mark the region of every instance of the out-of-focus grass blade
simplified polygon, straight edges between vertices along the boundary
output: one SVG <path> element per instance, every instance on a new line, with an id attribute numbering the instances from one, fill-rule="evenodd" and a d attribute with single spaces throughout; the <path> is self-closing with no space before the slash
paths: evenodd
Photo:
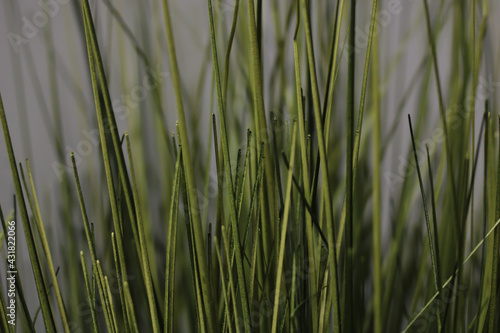
<path id="1" fill-rule="evenodd" d="M 382 199 L 381 170 L 382 152 L 381 143 L 382 139 L 381 126 L 380 90 L 378 86 L 379 80 L 379 40 L 378 35 L 380 31 L 374 29 L 373 34 L 372 67 L 371 65 L 372 85 L 373 132 L 373 218 L 372 231 L 373 253 L 373 309 L 374 333 L 382 333 L 382 291 L 383 287 L 382 276 L 382 247 L 381 243 L 382 225 Z M 379 27 L 374 28 L 379 29 Z"/>
<path id="2" fill-rule="evenodd" d="M 496 332 L 497 323 L 498 311 L 496 311 L 497 305 L 498 277 L 499 256 L 498 251 L 500 247 L 500 229 L 497 228 L 494 233 L 493 258 L 492 262 L 491 283 L 491 295 L 489 307 L 489 332 Z M 499 145 L 499 157 L 497 171 L 497 180 L 496 197 L 495 220 L 500 220 L 500 143 Z M 499 118 L 499 125 L 500 123 L 500 116 Z"/>
<path id="3" fill-rule="evenodd" d="M 354 277 L 353 261 L 354 241 L 353 233 L 354 225 L 354 214 L 353 210 L 354 186 L 354 140 L 355 94 L 355 53 L 351 50 L 348 54 L 347 94 L 346 111 L 346 169 L 345 184 L 346 221 L 345 219 L 346 226 L 344 252 L 345 253 L 344 278 L 342 293 L 342 301 L 343 311 L 342 322 L 346 330 L 351 331 L 355 331 L 354 310 L 354 293 L 353 289 Z M 350 0 L 350 6 L 349 45 L 355 45 L 356 4 L 356 0 Z M 341 235 L 340 229 L 339 234 Z"/>

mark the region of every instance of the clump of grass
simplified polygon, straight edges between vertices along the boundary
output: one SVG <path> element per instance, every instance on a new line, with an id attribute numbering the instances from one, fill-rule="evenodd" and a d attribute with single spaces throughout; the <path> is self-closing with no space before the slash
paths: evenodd
<path id="1" fill-rule="evenodd" d="M 119 7 L 105 0 L 109 20 L 117 21 L 120 33 L 96 24 L 95 13 L 88 0 L 73 8 L 80 15 L 93 100 L 91 117 L 99 132 L 99 150 L 92 154 L 99 167 L 85 174 L 72 153 L 70 171 L 61 177 L 61 213 L 53 223 L 67 235 L 58 245 L 70 250 L 60 251 L 47 229 L 49 209 L 38 200 L 33 162 L 18 165 L 1 96 L 0 117 L 17 201 L 8 217 L 1 211 L 0 251 L 4 251 L 8 222 L 20 214 L 24 236 L 18 235 L 19 242 L 27 245 L 31 266 L 20 268 L 17 283 L 18 310 L 17 327 L 8 323 L 6 294 L 0 282 L 0 323 L 2 331 L 127 332 L 175 332 L 179 331 L 224 332 L 391 332 L 395 331 L 442 332 L 497 332 L 499 328 L 500 148 L 494 103 L 486 101 L 478 133 L 476 127 L 476 96 L 482 71 L 493 70 L 484 60 L 489 1 L 460 4 L 453 17 L 442 0 L 436 17 L 431 16 L 432 3 L 422 0 L 415 26 L 428 37 L 424 57 L 393 117 L 387 111 L 386 81 L 400 76 L 401 56 L 388 57 L 384 49 L 384 31 L 378 14 L 387 1 L 370 0 L 366 47 L 360 53 L 355 47 L 362 7 L 355 1 L 299 1 L 292 2 L 234 1 L 231 21 L 224 21 L 228 4 L 221 0 L 206 0 L 209 41 L 195 94 L 186 85 L 178 44 L 180 28 L 169 0 L 151 5 L 162 14 L 152 16 L 162 24 L 165 48 L 159 53 L 168 55 L 174 100 L 165 102 L 163 87 L 154 86 L 129 122 L 129 131 L 120 129 L 115 110 L 107 53 L 102 51 L 100 33 L 117 34 L 134 50 L 141 71 L 151 76 L 158 57 L 147 36 L 133 33 Z M 33 83 L 50 131 L 54 123 L 53 144 L 60 162 L 65 159 L 58 85 L 54 72 L 50 73 L 51 102 L 46 101 L 35 74 Z M 438 40 L 447 19 L 453 23 L 451 63 L 461 69 L 444 78 Z M 412 162 L 406 173 L 395 178 L 385 171 L 393 142 L 400 140 Z M 436 125 L 442 132 L 442 142 L 419 144 Z M 270 60 L 266 51 L 269 40 L 275 42 L 277 54 L 269 73 L 263 71 Z M 49 64 L 57 68 L 51 33 L 47 39 Z M 121 58 L 122 87 L 127 87 L 127 61 Z M 414 111 L 407 127 L 399 121 L 407 107 Z M 34 282 L 36 297 L 24 294 L 22 284 Z M 405 139 L 386 132 L 397 127 L 405 128 Z M 176 130 L 167 126 L 167 115 L 177 115 Z M 405 105 L 416 89 L 420 97 L 416 105 Z M 275 31 L 265 30 L 268 13 L 272 16 Z M 24 144 L 27 155 L 31 155 L 30 138 Z M 200 133 L 205 124 L 209 140 Z M 34 68 L 34 61 L 28 54 L 27 63 Z M 190 118 L 208 118 L 207 124 Z M 157 144 L 153 149 L 149 144 L 152 136 Z M 438 125 L 431 119 L 439 113 Z M 203 93 L 210 95 L 208 107 Z M 466 106 L 470 95 L 474 106 Z"/>

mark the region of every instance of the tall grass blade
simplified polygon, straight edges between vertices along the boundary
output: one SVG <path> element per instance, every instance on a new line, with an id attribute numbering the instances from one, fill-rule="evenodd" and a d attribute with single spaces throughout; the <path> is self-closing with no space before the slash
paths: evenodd
<path id="1" fill-rule="evenodd" d="M 31 262 L 33 273 L 35 280 L 38 297 L 40 301 L 45 327 L 48 332 L 55 332 L 56 330 L 53 316 L 50 307 L 45 284 L 43 280 L 39 258 L 36 249 L 25 201 L 17 168 L 17 164 L 12 145 L 11 138 L 1 95 L 0 96 L 0 119 L 1 123 L 8 155 L 18 203 L 20 209 L 22 222 Z"/>
<path id="2" fill-rule="evenodd" d="M 201 219 L 195 181 L 188 134 L 181 90 L 180 78 L 175 49 L 175 45 L 169 9 L 168 0 L 164 0 L 163 5 L 168 51 L 169 55 L 177 108 L 177 112 L 179 119 L 179 134 L 182 142 L 183 156 L 183 162 L 186 181 L 186 185 L 194 233 L 194 248 L 197 259 L 196 265 L 199 266 L 199 271 L 202 291 L 204 296 L 204 304 L 201 305 L 206 315 L 207 325 L 208 330 L 212 332 L 216 330 L 217 325 L 213 310 L 215 305 L 210 284 L 210 279 L 206 259 L 206 252 L 204 243 L 203 230 L 201 223 Z"/>
<path id="3" fill-rule="evenodd" d="M 285 244 L 288 227 L 289 216 L 290 214 L 291 198 L 293 187 L 292 180 L 293 178 L 295 155 L 297 126 L 294 122 L 293 129 L 291 150 L 290 165 L 286 183 L 285 206 L 283 216 L 283 222 L 281 226 L 281 235 L 279 239 L 279 248 L 278 263 L 276 279 L 276 288 L 275 292 L 273 316 L 272 331 L 276 333 L 278 321 L 278 310 L 280 306 L 281 291 L 280 290 L 282 284 L 283 266 L 284 264 Z"/>
<path id="4" fill-rule="evenodd" d="M 441 293 L 440 279 L 438 279 L 438 272 L 440 268 L 437 265 L 437 258 L 435 248 L 435 243 L 433 235 L 434 229 L 432 228 L 428 210 L 426 196 L 420 168 L 415 142 L 415 139 L 410 115 L 408 115 L 409 124 L 414 155 L 417 171 L 421 194 L 422 201 L 424 209 L 427 232 L 432 264 L 434 280 L 435 287 L 437 292 Z M 438 310 L 437 314 L 438 320 L 438 331 L 441 331 L 441 316 L 438 304 Z"/>

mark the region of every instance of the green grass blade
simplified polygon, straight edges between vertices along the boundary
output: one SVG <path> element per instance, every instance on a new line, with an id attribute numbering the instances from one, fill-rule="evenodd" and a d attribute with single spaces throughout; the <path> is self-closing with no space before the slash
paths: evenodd
<path id="1" fill-rule="evenodd" d="M 235 316 L 234 316 L 236 323 L 236 329 L 239 333 L 239 326 L 238 322 L 239 318 L 238 319 L 237 313 L 236 298 L 234 294 L 234 287 L 230 279 L 230 285 L 229 289 L 226 285 L 225 279 L 221 279 L 222 289 L 223 298 L 226 306 L 224 307 L 226 308 L 224 312 L 226 314 L 227 326 L 229 332 L 232 333 L 232 326 L 230 320 L 230 312 L 226 310 L 230 303 L 231 297 L 232 295 L 233 303 L 233 309 Z M 223 264 L 219 248 L 217 245 L 218 241 L 217 237 L 214 237 L 215 249 L 219 264 L 220 272 L 220 276 L 224 276 Z"/>
<path id="2" fill-rule="evenodd" d="M 257 16 L 255 10 L 255 4 L 254 0 L 247 0 L 247 15 L 250 50 L 250 59 L 251 63 L 250 67 L 252 87 L 253 104 L 255 116 L 254 118 L 256 141 L 259 143 L 264 141 L 265 167 L 264 181 L 266 185 L 266 189 L 263 193 L 262 201 L 261 203 L 262 207 L 261 211 L 263 215 L 262 232 L 264 252 L 264 261 L 270 261 L 272 249 L 270 247 L 277 234 L 275 225 L 277 220 L 278 206 L 275 199 L 275 169 L 271 151 L 264 101 L 263 67 L 262 66 L 260 41 L 258 33 L 257 20 Z"/>
<path id="3" fill-rule="evenodd" d="M 437 266 L 436 252 L 434 248 L 434 243 L 433 230 L 429 216 L 426 197 L 417 153 L 414 134 L 410 115 L 408 115 L 409 124 L 412 144 L 420 188 L 422 201 L 424 209 L 427 232 L 432 264 L 434 280 L 435 287 L 437 292 L 441 293 L 440 283 L 438 277 L 439 266 Z M 441 331 L 441 314 L 439 310 L 439 304 L 438 309 L 437 315 L 438 319 L 438 330 Z"/>
<path id="4" fill-rule="evenodd" d="M 423 0 L 424 3 L 426 22 L 428 41 L 431 48 L 431 52 L 433 61 L 433 67 L 436 80 L 436 88 L 438 93 L 439 107 L 444 134 L 445 146 L 445 151 L 447 162 L 447 166 L 449 170 L 448 174 L 448 178 L 450 182 L 456 223 L 458 224 L 459 222 L 458 204 L 456 187 L 454 177 L 455 177 L 451 147 L 450 141 L 448 133 L 447 120 L 445 111 L 446 111 L 444 103 L 439 72 L 437 54 L 435 42 L 435 39 L 432 32 L 428 2 L 428 0 Z"/>
<path id="5" fill-rule="evenodd" d="M 300 68 L 298 45 L 298 35 L 300 23 L 300 9 L 298 6 L 297 11 L 297 23 L 293 42 L 295 73 L 295 79 L 297 106 L 297 113 L 299 133 L 299 139 L 301 154 L 302 179 L 304 191 L 304 200 L 306 204 L 310 206 L 311 191 L 310 187 L 308 161 L 306 137 L 305 112 L 302 100 L 302 94 Z M 311 293 L 317 290 L 318 282 L 318 278 L 316 274 L 316 248 L 312 230 L 312 212 L 307 209 L 306 216 L 306 232 L 308 256 L 312 259 L 309 262 L 309 270 L 311 274 L 310 282 L 311 280 Z M 317 314 L 317 302 L 312 300 L 311 308 L 313 327 L 314 331 L 318 321 Z"/>
<path id="6" fill-rule="evenodd" d="M 114 328 L 114 332 L 119 332 L 118 323 L 115 311 L 115 309 L 111 292 L 109 285 L 109 281 L 107 276 L 105 276 L 104 279 L 105 288 L 106 288 L 108 302 L 109 310 L 111 314 L 111 318 Z"/>
<path id="7" fill-rule="evenodd" d="M 498 250 L 500 247 L 500 229 L 496 229 L 494 233 L 493 250 L 494 248 L 493 255 L 492 265 L 491 280 L 491 295 L 489 307 L 489 321 L 488 325 L 489 329 L 489 332 L 496 332 L 497 323 L 498 311 L 496 311 L 497 305 L 498 280 L 499 258 Z M 497 178 L 496 201 L 495 216 L 495 220 L 500 220 L 500 153 L 499 156 L 497 171 Z M 500 151 L 500 143 L 499 145 L 499 153 Z M 499 124 L 500 122 L 500 116 L 499 118 Z"/>
<path id="8" fill-rule="evenodd" d="M 99 332 L 99 327 L 97 323 L 95 307 L 92 301 L 92 293 L 91 288 L 88 277 L 85 260 L 84 258 L 83 251 L 80 252 L 81 262 L 83 272 L 88 299 L 91 312 L 92 320 L 92 332 Z"/>
<path id="9" fill-rule="evenodd" d="M 371 71 L 372 79 L 373 119 L 374 117 L 373 132 L 373 220 L 372 231 L 373 253 L 373 307 L 374 333 L 382 333 L 382 291 L 383 287 L 382 276 L 382 253 L 381 238 L 382 228 L 381 224 L 382 214 L 382 202 L 381 167 L 382 156 L 381 141 L 381 122 L 380 93 L 378 88 L 379 76 L 379 40 L 378 35 L 380 32 L 374 30 L 372 57 L 373 57 Z"/>
<path id="10" fill-rule="evenodd" d="M 48 241 L 45 230 L 36 193 L 32 174 L 29 162 L 26 160 L 27 167 L 27 171 L 29 179 L 31 190 L 31 195 L 29 192 L 28 188 L 26 188 L 26 192 L 28 197 L 32 196 L 34 207 L 34 215 L 36 216 L 35 221 L 38 225 L 39 236 L 41 241 L 44 253 L 47 260 L 48 268 L 51 278 L 54 289 L 63 328 L 65 332 L 69 332 L 69 328 L 68 321 L 61 293 L 57 279 L 55 271 Z"/>
<path id="11" fill-rule="evenodd" d="M 127 307 L 127 316 L 129 320 L 129 325 L 131 328 L 131 332 L 135 333 L 139 332 L 137 324 L 134 313 L 134 306 L 130 292 L 129 286 L 127 281 L 123 282 L 124 291 Z"/>
<path id="12" fill-rule="evenodd" d="M 212 1 L 208 0 L 208 9 L 210 21 L 210 27 L 212 50 L 214 78 L 215 76 L 221 130 L 222 148 L 225 172 L 226 172 L 226 182 L 228 183 L 229 201 L 230 216 L 233 236 L 233 241 L 235 244 L 235 256 L 237 269 L 239 290 L 240 291 L 241 301 L 245 329 L 246 333 L 250 331 L 250 323 L 247 291 L 245 281 L 245 276 L 242 258 L 240 237 L 238 227 L 237 199 L 235 196 L 234 187 L 231 172 L 231 166 L 229 156 L 229 150 L 225 117 L 225 113 L 219 69 L 217 51 L 217 47 L 212 9 Z"/>
<path id="13" fill-rule="evenodd" d="M 330 276 L 332 280 L 330 284 L 330 293 L 329 297 L 333 302 L 334 330 L 340 332 L 342 331 L 340 306 L 339 287 L 337 279 L 338 275 L 336 255 L 335 238 L 334 233 L 335 229 L 334 225 L 332 204 L 329 177 L 328 168 L 328 159 L 326 149 L 324 131 L 322 124 L 321 109 L 320 105 L 316 74 L 316 68 L 313 49 L 310 23 L 309 22 L 309 14 L 307 10 L 307 5 L 305 0 L 301 0 L 301 9 L 306 35 L 307 54 L 308 60 L 310 77 L 313 93 L 314 117 L 316 128 L 321 167 L 322 179 L 323 180 L 322 187 L 325 205 L 327 232 L 328 236 L 330 268 Z"/>
<path id="14" fill-rule="evenodd" d="M 187 126 L 182 97 L 181 90 L 180 78 L 175 49 L 174 39 L 169 9 L 168 0 L 163 0 L 164 15 L 167 38 L 167 44 L 171 67 L 171 74 L 174 87 L 177 108 L 177 112 L 179 119 L 179 132 L 182 143 L 184 168 L 194 234 L 195 249 L 201 282 L 201 286 L 204 297 L 204 302 L 203 306 L 206 316 L 208 330 L 212 332 L 216 330 L 217 325 L 213 311 L 215 307 L 206 259 L 206 253 L 198 199 L 191 156 Z"/>
<path id="15" fill-rule="evenodd" d="M 43 280 L 39 258 L 36 252 L 35 244 L 29 220 L 20 180 L 17 168 L 17 164 L 13 148 L 10 134 L 4 109 L 2 98 L 0 94 L 0 120 L 2 124 L 3 133 L 9 158 L 10 165 L 18 202 L 21 213 L 22 222 L 29 253 L 38 296 L 41 304 L 45 327 L 48 332 L 55 332 L 56 330 L 54 321 L 47 296 L 47 292 Z"/>
<path id="16" fill-rule="evenodd" d="M 5 303 L 1 301 L 0 308 L 0 321 L 3 332 L 4 332 L 8 333 L 13 332 L 13 326 L 8 324 L 8 322 L 10 319 L 10 317 L 7 317 L 7 309 Z M 3 301 L 4 299 L 2 288 L 1 284 L 0 286 L 0 299 Z"/>
<path id="17" fill-rule="evenodd" d="M 122 311 L 122 320 L 124 325 L 125 333 L 130 331 L 128 316 L 126 309 L 126 302 L 124 293 L 123 288 L 123 280 L 120 274 L 120 268 L 117 251 L 116 245 L 116 241 L 114 232 L 111 233 L 111 238 L 113 253 L 113 257 L 115 266 L 114 266 L 118 284 L 118 290 L 120 298 L 120 303 Z"/>
<path id="18" fill-rule="evenodd" d="M 235 284 L 231 267 L 231 263 L 229 259 L 229 253 L 230 253 L 228 236 L 224 226 L 222 226 L 221 230 L 223 241 L 224 250 L 226 254 L 226 258 L 228 270 L 228 275 L 229 277 L 228 282 L 228 286 L 231 297 L 233 301 L 233 309 L 234 313 L 232 314 L 235 319 L 236 330 L 239 331 L 240 327 L 241 327 L 239 322 L 240 320 L 237 309 L 237 301 L 235 288 Z M 229 312 L 227 308 L 229 307 L 229 303 L 225 303 L 227 304 L 226 308 L 226 312 Z M 230 326 L 231 324 L 229 321 L 228 325 Z"/>
<path id="19" fill-rule="evenodd" d="M 436 276 L 438 288 L 438 292 L 441 293 L 442 280 L 441 275 L 441 270 L 439 244 L 439 239 L 437 221 L 436 202 L 434 186 L 433 174 L 430 159 L 430 155 L 429 150 L 427 145 L 426 147 L 429 176 L 431 195 L 432 220 L 432 227 L 435 251 L 434 257 L 436 269 Z"/>
<path id="20" fill-rule="evenodd" d="M 292 181 L 294 168 L 297 127 L 297 123 L 294 123 L 293 129 L 291 151 L 290 164 L 289 173 L 288 171 L 285 199 L 285 203 L 283 217 L 283 221 L 281 227 L 281 235 L 279 239 L 279 248 L 278 263 L 276 279 L 276 284 L 273 315 L 272 328 L 272 332 L 277 332 L 278 316 L 278 310 L 281 303 L 280 301 L 281 297 L 280 289 L 282 284 L 282 280 L 285 250 L 285 244 L 288 226 L 291 202 L 291 198 L 293 187 Z"/>
<path id="21" fill-rule="evenodd" d="M 97 284 L 98 288 L 105 319 L 108 332 L 115 333 L 115 327 L 112 316 L 108 297 L 107 290 L 105 284 L 104 278 L 99 260 L 97 260 L 95 265 L 94 272 L 96 276 Z"/>
<path id="22" fill-rule="evenodd" d="M 346 212 L 345 255 L 344 278 L 344 283 L 342 296 L 343 312 L 343 323 L 346 330 L 351 331 L 355 331 L 354 312 L 354 296 L 353 285 L 354 281 L 353 256 L 353 251 L 354 243 L 353 236 L 354 222 L 353 218 L 354 174 L 353 170 L 354 146 L 354 128 L 355 106 L 354 102 L 355 96 L 355 53 L 351 49 L 348 55 L 348 72 L 346 112 L 346 132 L 347 136 L 346 141 L 346 188 L 345 192 Z M 354 28 L 356 23 L 356 0 L 351 0 L 350 13 L 351 13 L 350 20 L 349 45 L 355 45 L 355 32 Z"/>
<path id="23" fill-rule="evenodd" d="M 170 216 L 169 216 L 167 237 L 168 241 L 166 255 L 165 291 L 165 322 L 164 332 L 173 332 L 175 318 L 174 315 L 174 296 L 175 278 L 176 256 L 177 233 L 178 213 L 180 186 L 180 164 L 182 160 L 182 155 L 181 157 L 182 150 L 179 148 L 175 169 L 174 183 L 173 188 L 171 201 Z"/>
<path id="24" fill-rule="evenodd" d="M 16 289 L 21 305 L 25 327 L 27 329 L 31 332 L 35 332 L 34 324 L 30 314 L 25 296 L 20 272 L 18 270 L 18 278 L 16 281 Z M 7 217 L 5 221 L 2 209 L 0 204 L 0 223 L 2 224 L 2 228 L 4 235 L 8 235 L 7 227 L 6 225 L 6 221 L 10 221 L 14 220 L 15 210 L 13 210 Z M 3 302 L 1 306 L 6 305 Z M 42 309 L 40 306 L 38 311 Z M 8 239 L 6 236 L 6 240 Z"/>
<path id="25" fill-rule="evenodd" d="M 487 238 L 496 231 L 497 228 L 500 224 L 500 220 L 498 220 L 493 226 L 470 253 L 468 257 L 464 261 L 460 266 L 464 266 L 472 257 L 484 243 Z M 434 295 L 419 312 L 409 323 L 403 331 L 403 333 L 407 332 L 426 311 L 435 300 L 439 297 L 439 293 L 435 293 Z M 453 282 L 455 275 L 459 271 L 458 267 L 453 274 L 446 280 L 442 286 L 442 290 L 449 285 L 452 280 Z"/>
<path id="26" fill-rule="evenodd" d="M 97 259 L 94 237 L 93 239 L 89 221 L 86 207 L 81 186 L 80 179 L 76 164 L 75 158 L 72 152 L 71 157 L 73 168 L 74 177 L 81 209 L 84 227 L 85 233 L 87 240 L 88 245 L 91 255 L 91 259 L 94 264 Z"/>
<path id="27" fill-rule="evenodd" d="M 7 304 L 3 302 L 4 298 L 2 289 L 3 287 L 0 283 L 0 300 L 3 300 L 0 303 L 0 320 L 1 326 L 4 332 L 13 332 L 16 327 L 7 323 L 12 319 L 6 315 L 8 315 L 7 310 Z M 0 252 L 3 245 L 4 238 L 8 241 L 8 234 L 6 222 L 3 215 L 3 212 L 0 204 L 0 222 L 2 225 L 2 234 L 0 238 Z M 34 332 L 34 328 L 31 324 L 31 332 Z M 7 221 L 12 220 L 8 216 Z M 23 298 L 21 295 L 18 296 Z M 6 242 L 6 246 L 7 244 L 9 242 Z"/>
<path id="28" fill-rule="evenodd" d="M 154 332 L 160 332 L 160 329 L 157 311 L 156 307 L 153 282 L 151 274 L 152 274 L 146 242 L 146 237 L 143 222 L 141 207 L 139 202 L 137 185 L 132 154 L 128 133 L 125 133 L 129 162 L 132 184 L 134 202 L 135 206 L 137 226 L 139 237 L 141 244 L 141 261 L 149 305 L 150 314 Z"/>
<path id="29" fill-rule="evenodd" d="M 238 18 L 239 6 L 240 0 L 235 0 L 233 16 L 230 33 L 226 50 L 224 63 L 223 86 L 223 97 L 224 105 L 227 106 L 227 94 L 228 82 L 230 66 L 230 57 L 234 40 Z"/>

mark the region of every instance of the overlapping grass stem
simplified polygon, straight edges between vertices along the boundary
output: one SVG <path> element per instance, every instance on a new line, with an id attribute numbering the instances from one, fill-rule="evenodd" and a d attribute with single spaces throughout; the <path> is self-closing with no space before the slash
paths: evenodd
<path id="1" fill-rule="evenodd" d="M 353 1 L 206 0 L 204 28 L 195 33 L 209 38 L 198 46 L 204 58 L 200 65 L 184 55 L 190 23 L 172 0 L 142 3 L 130 21 L 130 9 L 118 2 L 83 0 L 71 5 L 79 19 L 75 26 L 82 39 L 85 75 L 78 76 L 82 83 L 69 88 L 97 133 L 95 147 L 82 165 L 76 152 L 66 152 L 65 109 L 59 77 L 76 71 L 77 65 L 67 68 L 58 59 L 56 32 L 51 28 L 44 36 L 49 73 L 46 81 L 38 75 L 32 51 L 26 47 L 24 57 L 34 94 L 57 159 L 68 164 L 56 190 L 60 203 L 44 201 L 38 161 L 32 160 L 34 134 L 23 136 L 22 150 L 14 151 L 16 137 L 8 123 L 18 110 L 5 108 L 0 94 L 0 119 L 16 202 L 0 204 L 0 255 L 8 255 L 8 222 L 19 218 L 17 247 L 26 246 L 30 264 L 22 267 L 18 258 L 16 327 L 10 324 L 10 290 L 0 281 L 0 332 L 7 332 L 346 332 L 498 332 L 500 328 L 500 151 L 497 82 L 488 75 L 498 69 L 496 35 L 490 30 L 491 0 L 401 2 L 399 7 L 387 0 Z M 146 74 L 144 96 L 125 111 L 116 102 L 117 89 L 134 86 L 136 72 Z M 27 108 L 22 62 L 15 59 L 16 108 Z M 420 49 L 418 65 L 408 64 L 413 48 Z M 393 27 L 401 29 L 397 43 L 387 42 Z M 26 110 L 19 112 L 23 129 L 27 124 Z M 193 66 L 197 74 L 195 90 L 191 84 Z M 115 37 L 121 54 L 113 58 Z M 486 99 L 480 92 L 488 79 Z M 18 164 L 18 156 L 28 156 L 26 163 Z M 86 101 L 86 88 L 94 101 Z M 7 7 L 17 13 L 17 3 Z M 25 293 L 35 287 L 36 296 Z M 391 14 L 392 23 L 382 19 Z M 167 126 L 176 119 L 175 129 Z"/>

